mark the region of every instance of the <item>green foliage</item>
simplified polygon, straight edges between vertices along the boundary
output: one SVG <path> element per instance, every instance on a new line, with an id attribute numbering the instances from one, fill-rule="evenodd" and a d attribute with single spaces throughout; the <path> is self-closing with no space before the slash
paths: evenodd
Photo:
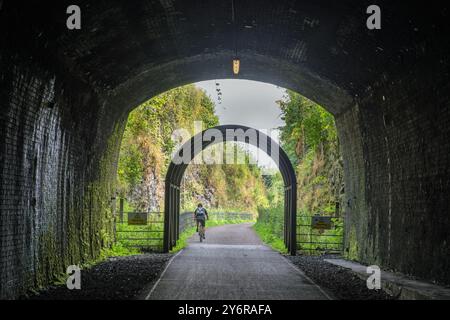
<path id="1" fill-rule="evenodd" d="M 163 204 L 163 183 L 165 174 L 175 146 L 172 137 L 174 131 L 181 128 L 185 128 L 193 133 L 193 121 L 202 121 L 208 127 L 216 126 L 218 122 L 213 102 L 208 98 L 204 92 L 192 85 L 182 87 L 177 88 L 162 94 L 146 102 L 130 113 L 124 134 L 120 153 L 118 169 L 119 192 L 122 197 L 126 197 L 136 210 L 147 211 L 160 211 Z"/>
<path id="2" fill-rule="evenodd" d="M 131 248 L 132 252 L 149 251 L 158 251 L 162 249 L 163 243 L 163 215 L 152 213 L 147 216 L 148 221 L 147 225 L 128 225 L 128 215 L 125 213 L 123 223 L 116 223 L 116 235 L 117 243 L 119 246 L 115 251 L 120 252 L 121 246 L 124 248 Z"/>
<path id="3" fill-rule="evenodd" d="M 185 230 L 185 231 L 180 234 L 180 237 L 176 245 L 171 251 L 171 253 L 176 253 L 185 248 L 188 244 L 188 240 L 192 237 L 193 237 L 196 232 L 196 228 L 194 227 L 192 227 Z"/>
<path id="4" fill-rule="evenodd" d="M 300 212 L 307 215 L 318 214 L 331 214 L 335 212 L 336 203 L 340 202 L 343 190 L 343 172 L 336 127 L 333 116 L 321 107 L 313 102 L 292 91 L 287 91 L 285 99 L 279 103 L 286 125 L 281 128 L 281 144 L 296 164 L 298 187 L 298 207 Z"/>
<path id="5" fill-rule="evenodd" d="M 268 208 L 269 206 L 272 208 L 277 208 L 283 206 L 284 200 L 284 182 L 280 172 L 278 172 L 270 176 L 266 176 L 265 186 L 266 190 L 267 205 L 260 205 L 258 209 L 261 210 L 261 208 Z"/>
<path id="6" fill-rule="evenodd" d="M 218 122 L 213 102 L 203 91 L 191 85 L 172 90 L 156 97 L 145 103 L 130 114 L 121 149 L 118 176 L 121 195 L 129 200 L 130 210 L 163 211 L 164 179 L 174 146 L 171 136 L 175 129 L 184 128 L 193 134 L 193 121 L 203 121 L 205 128 L 216 126 Z M 333 116 L 313 102 L 291 91 L 287 91 L 284 99 L 279 103 L 286 125 L 280 129 L 281 144 L 296 168 L 298 180 L 299 215 L 311 215 L 317 213 L 330 215 L 335 212 L 336 203 L 340 201 L 342 186 L 342 165 L 339 153 L 339 145 Z M 262 181 L 259 167 L 250 163 L 249 155 L 245 154 L 245 164 L 205 165 L 190 164 L 183 180 L 181 200 L 182 211 L 192 211 L 200 201 L 210 210 L 217 209 L 228 211 L 260 213 L 255 229 L 262 238 L 277 250 L 284 250 L 283 237 L 283 208 L 284 202 L 283 181 L 280 173 Z M 189 235 L 189 229 L 179 243 L 178 249 L 183 247 Z M 243 152 L 238 146 L 225 143 L 225 149 L 230 148 Z"/>
<path id="7" fill-rule="evenodd" d="M 335 220 L 336 228 L 325 237 L 315 234 L 316 230 L 312 230 L 310 224 L 311 216 L 315 214 L 332 215 L 336 214 L 336 203 L 340 203 L 343 191 L 342 166 L 336 129 L 333 116 L 321 107 L 313 102 L 292 91 L 287 91 L 284 99 L 278 102 L 286 125 L 280 129 L 280 135 L 281 145 L 290 158 L 296 169 L 298 189 L 298 223 L 306 225 L 298 228 L 297 233 L 308 236 L 299 236 L 299 240 L 306 242 L 325 242 L 324 248 L 337 248 L 334 244 L 342 241 L 342 228 L 341 221 Z M 282 178 L 278 176 L 271 179 L 267 187 L 267 197 L 271 205 L 270 208 L 259 208 L 259 218 L 255 228 L 262 238 L 271 245 L 277 244 L 285 246 L 282 241 L 283 235 L 284 213 L 283 200 L 284 202 Z M 303 253 L 310 253 L 312 249 L 316 249 L 316 244 L 302 244 Z"/>
<path id="8" fill-rule="evenodd" d="M 281 253 L 286 254 L 287 252 L 283 239 L 273 233 L 273 230 L 270 225 L 269 225 L 262 223 L 257 223 L 254 225 L 254 229 L 263 242 L 267 244 L 273 249 L 280 252 Z"/>
<path id="9" fill-rule="evenodd" d="M 258 220 L 254 227 L 255 230 L 262 240 L 264 242 L 270 246 L 274 249 L 283 253 L 287 253 L 284 243 L 283 239 L 284 221 L 284 208 L 282 204 L 276 207 L 264 208 L 259 208 L 259 212 Z"/>
<path id="10" fill-rule="evenodd" d="M 120 166 L 118 170 L 118 173 L 122 183 L 126 186 L 133 186 L 138 184 L 141 180 L 142 173 L 144 169 L 143 164 L 143 156 L 138 147 L 138 145 L 132 144 L 127 146 L 127 148 L 123 148 L 124 151 L 121 155 L 121 159 Z"/>
<path id="11" fill-rule="evenodd" d="M 267 204 L 267 200 L 265 196 L 265 189 L 261 177 L 260 170 L 255 165 L 247 164 L 238 165 L 238 164 L 209 165 L 190 165 L 186 173 L 183 183 L 182 196 L 181 200 L 182 210 L 187 211 L 193 210 L 197 206 L 198 202 L 202 202 L 206 207 L 214 209 L 219 209 L 223 211 L 246 212 L 257 213 L 257 204 Z"/>
<path id="12" fill-rule="evenodd" d="M 118 257 L 135 255 L 140 254 L 139 250 L 135 248 L 131 248 L 126 246 L 120 242 L 116 242 L 111 248 L 104 249 L 102 252 L 101 259 L 104 260 L 110 257 Z"/>
<path id="13" fill-rule="evenodd" d="M 338 252 L 342 249 L 343 231 L 343 222 L 342 218 L 332 218 L 333 229 L 329 230 L 320 231 L 311 227 L 311 216 L 306 213 L 301 213 L 297 218 L 297 236 L 298 250 L 303 254 L 314 254 L 320 252 Z M 286 249 L 284 245 L 283 237 L 284 223 L 284 206 L 279 206 L 272 208 L 259 210 L 259 216 L 254 228 L 262 240 L 276 250 L 286 254 Z"/>
<path id="14" fill-rule="evenodd" d="M 286 124 L 281 130 L 281 141 L 284 149 L 294 163 L 298 163 L 306 152 L 310 149 L 316 150 L 321 145 L 328 143 L 333 143 L 337 141 L 337 133 L 333 116 L 320 106 L 308 99 L 288 89 L 284 100 L 278 101 L 282 114 L 282 118 Z"/>
<path id="15" fill-rule="evenodd" d="M 184 128 L 193 136 L 194 132 L 193 125 L 195 121 L 202 121 L 205 129 L 218 125 L 214 104 L 205 92 L 192 85 L 188 85 L 164 93 L 146 102 L 130 113 L 122 142 L 118 170 L 118 181 L 120 196 L 127 198 L 128 210 L 147 211 L 163 211 L 164 199 L 164 180 L 174 147 L 171 134 L 177 129 Z M 194 209 L 199 201 L 209 208 L 231 209 L 238 211 L 257 212 L 257 205 L 268 205 L 259 167 L 250 163 L 250 155 L 244 154 L 245 164 L 201 165 L 190 164 L 184 176 L 181 201 L 182 210 L 189 211 Z M 241 148 L 233 144 L 225 144 L 224 153 L 230 147 L 237 153 L 243 153 Z"/>
<path id="16" fill-rule="evenodd" d="M 177 129 L 183 128 L 194 134 L 193 121 L 202 121 L 205 129 L 218 125 L 218 119 L 215 113 L 215 106 L 202 90 L 190 85 L 175 89 L 153 98 L 136 109 L 129 116 L 121 147 L 118 174 L 120 196 L 126 197 L 125 211 L 163 211 L 164 181 L 174 148 L 172 133 Z M 201 201 L 211 213 L 215 210 L 239 212 L 243 211 L 256 213 L 257 203 L 267 205 L 264 186 L 262 182 L 260 170 L 256 165 L 252 165 L 248 154 L 244 154 L 245 163 L 241 165 L 234 164 L 228 165 L 189 165 L 183 180 L 181 199 L 182 211 L 192 211 Z M 126 214 L 124 224 L 117 224 L 117 239 L 120 246 L 114 248 L 107 254 L 133 254 L 134 251 L 129 252 L 124 249 L 134 245 L 144 248 L 157 248 L 162 246 L 162 223 L 154 223 L 144 226 L 128 226 Z M 181 236 L 175 251 L 185 247 L 187 239 L 193 234 L 193 229 L 188 229 Z M 211 226 L 241 222 L 243 221 L 228 219 L 224 220 L 211 219 L 207 225 Z M 233 145 L 229 145 L 237 152 L 243 150 Z"/>

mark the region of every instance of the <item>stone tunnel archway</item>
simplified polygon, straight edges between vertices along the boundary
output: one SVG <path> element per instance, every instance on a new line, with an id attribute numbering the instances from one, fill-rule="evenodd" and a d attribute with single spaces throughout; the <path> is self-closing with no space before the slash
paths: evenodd
<path id="1" fill-rule="evenodd" d="M 240 125 L 223 125 L 208 129 L 186 141 L 179 151 L 181 157 L 184 151 L 190 151 L 189 162 L 204 150 L 214 144 L 233 141 L 238 142 L 242 142 L 256 146 L 265 152 L 274 160 L 278 167 L 283 178 L 284 186 L 284 242 L 288 252 L 292 255 L 296 254 L 296 236 L 297 183 L 295 171 L 287 155 L 281 147 L 270 137 L 256 129 Z M 165 199 L 164 232 L 163 250 L 167 252 L 173 248 L 179 238 L 180 191 L 182 179 L 189 164 L 185 161 L 177 162 L 172 161 L 169 166 L 165 182 Z M 215 139 L 205 139 L 205 134 L 214 130 L 218 132 L 226 139 L 217 140 Z M 238 135 L 227 133 L 241 129 L 243 134 L 243 139 L 239 139 Z M 254 136 L 254 140 L 250 136 L 250 130 Z M 202 143 L 196 148 L 197 141 Z"/>
<path id="2" fill-rule="evenodd" d="M 101 235 L 112 231 L 109 203 L 114 191 L 114 179 L 121 136 L 128 113 L 140 103 L 160 93 L 183 84 L 209 79 L 238 78 L 268 82 L 296 91 L 317 102 L 335 115 L 342 151 L 345 175 L 346 255 L 363 263 L 375 264 L 419 277 L 450 284 L 450 234 L 449 195 L 450 189 L 450 125 L 450 52 L 448 15 L 450 4 L 377 0 L 383 12 L 382 30 L 368 30 L 365 24 L 368 1 L 266 0 L 236 1 L 235 27 L 231 21 L 231 1 L 173 0 L 98 1 L 78 0 L 83 19 L 81 30 L 69 31 L 66 26 L 66 10 L 72 1 L 56 1 L 0 1 L 0 259 L 0 297 L 15 297 L 30 287 L 50 282 L 53 275 L 65 271 L 64 266 L 96 258 L 109 240 Z M 231 66 L 235 42 L 238 46 L 242 69 L 239 76 L 233 76 Z"/>

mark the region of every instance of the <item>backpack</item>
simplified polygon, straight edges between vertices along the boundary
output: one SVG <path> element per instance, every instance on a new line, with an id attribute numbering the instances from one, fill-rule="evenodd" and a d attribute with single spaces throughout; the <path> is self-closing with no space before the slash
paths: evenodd
<path id="1" fill-rule="evenodd" d="M 205 219 L 206 214 L 206 210 L 202 207 L 203 208 L 197 208 L 195 212 L 196 218 L 199 219 Z"/>

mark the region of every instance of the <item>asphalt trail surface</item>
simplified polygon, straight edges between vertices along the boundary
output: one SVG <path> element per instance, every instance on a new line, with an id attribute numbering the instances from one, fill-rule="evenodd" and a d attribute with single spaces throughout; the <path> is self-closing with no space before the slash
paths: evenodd
<path id="1" fill-rule="evenodd" d="M 145 299 L 158 300 L 272 300 L 323 300 L 330 299 L 329 295 L 309 279 L 304 273 L 294 266 L 283 256 L 264 245 L 253 230 L 251 224 L 240 224 L 210 228 L 206 230 L 206 240 L 200 244 L 198 236 L 194 236 L 190 241 L 188 246 L 171 260 L 159 279 L 148 293 Z"/>

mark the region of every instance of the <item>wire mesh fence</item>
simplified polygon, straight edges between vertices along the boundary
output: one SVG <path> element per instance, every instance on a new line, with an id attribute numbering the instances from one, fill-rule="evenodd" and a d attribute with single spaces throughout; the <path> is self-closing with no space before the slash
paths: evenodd
<path id="1" fill-rule="evenodd" d="M 195 222 L 194 217 L 192 212 L 185 212 L 180 214 L 180 218 L 179 227 L 180 233 L 182 233 L 186 231 L 188 229 L 194 227 L 196 223 Z"/>
<path id="2" fill-rule="evenodd" d="M 250 213 L 220 212 L 209 212 L 209 217 L 210 221 L 229 223 L 237 222 L 241 222 L 245 221 L 245 222 L 254 220 L 254 215 Z M 179 228 L 181 233 L 190 228 L 196 225 L 193 212 L 185 212 L 180 215 L 180 219 Z"/>
<path id="3" fill-rule="evenodd" d="M 254 215 L 250 213 L 229 212 L 211 212 L 210 214 L 210 218 L 218 221 L 222 220 L 223 221 L 231 221 L 229 222 L 236 221 L 250 221 L 254 220 Z"/>

